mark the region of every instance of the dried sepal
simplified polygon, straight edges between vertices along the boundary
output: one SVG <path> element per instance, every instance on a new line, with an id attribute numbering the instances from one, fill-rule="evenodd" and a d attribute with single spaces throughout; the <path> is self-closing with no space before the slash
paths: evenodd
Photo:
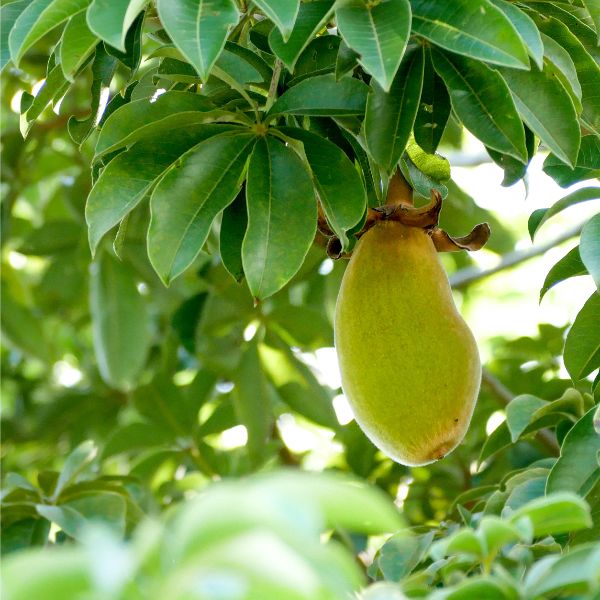
<path id="1" fill-rule="evenodd" d="M 486 223 L 480 223 L 474 227 L 470 233 L 462 237 L 452 237 L 442 229 L 436 228 L 430 231 L 430 235 L 435 247 L 438 252 L 453 252 L 463 250 L 475 251 L 481 249 L 489 239 L 490 233 L 490 226 Z"/>

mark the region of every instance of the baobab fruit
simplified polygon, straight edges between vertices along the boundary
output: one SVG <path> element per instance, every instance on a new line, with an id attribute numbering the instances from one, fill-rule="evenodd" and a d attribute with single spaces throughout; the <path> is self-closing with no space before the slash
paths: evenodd
<path id="1" fill-rule="evenodd" d="M 478 394 L 481 378 L 481 364 L 475 339 L 455 306 L 447 277 L 430 236 L 424 228 L 408 226 L 394 220 L 379 220 L 359 240 L 344 275 L 337 301 L 335 319 L 335 341 L 341 372 L 343 389 L 359 425 L 374 444 L 392 459 L 404 465 L 415 466 L 428 464 L 444 457 L 460 443 L 468 429 Z"/>

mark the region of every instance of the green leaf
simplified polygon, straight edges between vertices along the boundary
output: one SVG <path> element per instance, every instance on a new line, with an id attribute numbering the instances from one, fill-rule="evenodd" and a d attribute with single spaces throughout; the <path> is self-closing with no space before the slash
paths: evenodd
<path id="1" fill-rule="evenodd" d="M 522 536 L 514 525 L 494 515 L 487 515 L 482 517 L 477 530 L 477 535 L 483 542 L 487 555 L 495 555 L 503 546 L 519 541 Z"/>
<path id="2" fill-rule="evenodd" d="M 448 88 L 453 109 L 466 127 L 487 146 L 513 157 L 526 164 L 528 157 L 525 142 L 524 128 L 508 88 L 498 72 L 480 62 L 458 56 L 433 51 L 432 55 L 434 67 Z"/>
<path id="3" fill-rule="evenodd" d="M 194 93 L 175 91 L 169 91 L 157 97 L 154 102 L 144 98 L 124 105 L 111 114 L 102 127 L 96 146 L 96 158 L 125 146 L 129 145 L 146 136 L 159 133 L 170 132 L 174 127 L 203 123 L 213 118 L 210 113 L 215 107 L 207 98 Z"/>
<path id="4" fill-rule="evenodd" d="M 599 0 L 582 0 L 582 2 L 590 16 L 594 24 L 598 37 L 600 43 L 600 4 Z"/>
<path id="5" fill-rule="evenodd" d="M 49 256 L 75 248 L 79 243 L 81 236 L 81 225 L 73 221 L 59 220 L 55 221 L 47 221 L 42 227 L 35 229 L 27 235 L 21 244 L 17 247 L 17 251 L 26 255 Z"/>
<path id="6" fill-rule="evenodd" d="M 385 91 L 376 82 L 372 82 L 372 89 L 368 96 L 364 124 L 364 132 L 366 143 L 370 153 L 377 163 L 388 173 L 392 173 L 404 151 L 410 136 L 418 109 L 423 80 L 424 60 L 422 51 L 415 51 L 408 59 L 398 72 L 392 83 L 389 93 Z"/>
<path id="7" fill-rule="evenodd" d="M 225 268 L 234 279 L 239 283 L 243 279 L 244 275 L 241 252 L 243 239 L 246 232 L 248 221 L 245 196 L 245 189 L 243 186 L 237 197 L 223 212 L 220 232 L 219 245 L 221 260 Z"/>
<path id="8" fill-rule="evenodd" d="M 501 185 L 504 187 L 509 187 L 525 177 L 529 163 L 537 148 L 537 142 L 534 135 L 528 127 L 525 127 L 525 140 L 528 157 L 528 162 L 525 164 L 508 155 L 500 153 L 486 146 L 486 150 L 494 162 L 504 170 L 504 176 Z"/>
<path id="9" fill-rule="evenodd" d="M 300 4 L 300 0 L 253 0 L 256 5 L 276 26 L 280 31 L 285 42 L 289 39 L 293 29 L 299 10 Z"/>
<path id="10" fill-rule="evenodd" d="M 517 441 L 522 433 L 531 422 L 531 418 L 537 409 L 547 404 L 544 400 L 528 394 L 524 394 L 516 397 L 506 406 L 506 422 L 511 434 L 511 439 L 513 443 Z"/>
<path id="11" fill-rule="evenodd" d="M 451 111 L 450 95 L 443 81 L 434 70 L 429 53 L 427 53 L 425 62 L 423 84 L 419 105 L 414 125 L 414 134 L 416 143 L 428 153 L 434 154 L 438 147 Z"/>
<path id="12" fill-rule="evenodd" d="M 503 422 L 500 426 L 495 429 L 486 439 L 480 453 L 478 460 L 478 464 L 481 465 L 486 460 L 504 448 L 511 444 L 511 434 L 506 422 Z"/>
<path id="13" fill-rule="evenodd" d="M 269 116 L 285 113 L 292 114 L 315 116 L 339 116 L 360 115 L 364 113 L 369 87 L 361 81 L 350 77 L 345 77 L 338 81 L 332 73 L 305 79 L 286 91 L 275 103 L 269 112 Z"/>
<path id="14" fill-rule="evenodd" d="M 566 491 L 584 494 L 589 490 L 582 489 L 594 473 L 600 475 L 600 470 L 596 457 L 597 452 L 600 451 L 600 437 L 594 428 L 594 414 L 597 407 L 593 407 L 569 430 L 562 444 L 560 456 L 551 470 L 546 485 L 546 493 Z"/>
<path id="15" fill-rule="evenodd" d="M 50 553 L 47 548 L 26 552 L 17 553 L 7 558 L 3 567 L 3 583 L 2 590 L 9 592 L 11 600 L 30 600 L 34 598 L 43 598 L 47 600 L 64 600 L 68 598 L 84 597 L 93 593 L 94 585 L 89 563 L 89 557 L 78 548 L 65 545 L 55 549 Z"/>
<path id="16" fill-rule="evenodd" d="M 504 510 L 516 510 L 534 499 L 544 496 L 547 477 L 547 472 L 544 475 L 531 478 L 513 487 L 508 496 L 504 504 Z"/>
<path id="17" fill-rule="evenodd" d="M 570 54 L 575 66 L 582 93 L 581 101 L 583 107 L 582 120 L 586 126 L 600 136 L 600 95 L 598 91 L 600 76 L 600 67 L 588 52 L 574 33 L 565 24 L 554 18 L 542 20 L 539 24 L 541 30 L 549 36 L 553 38 Z"/>
<path id="18" fill-rule="evenodd" d="M 119 222 L 148 194 L 159 177 L 181 156 L 193 147 L 209 137 L 231 130 L 230 125 L 194 125 L 172 129 L 167 137 L 161 133 L 151 136 L 138 142 L 115 158 L 104 168 L 89 194 L 86 205 L 86 219 L 89 229 L 88 233 L 90 248 L 94 253 L 102 237 Z"/>
<path id="19" fill-rule="evenodd" d="M 84 539 L 85 530 L 93 522 L 101 522 L 105 527 L 109 528 L 117 535 L 122 536 L 125 530 L 126 508 L 126 502 L 122 495 L 114 492 L 105 491 L 87 494 L 81 497 L 62 504 L 58 506 L 52 506 L 39 504 L 35 507 L 40 515 L 56 524 L 68 535 L 80 540 Z"/>
<path id="20" fill-rule="evenodd" d="M 570 532 L 591 526 L 591 521 L 589 508 L 586 502 L 578 496 L 570 492 L 557 492 L 544 497 L 535 499 L 510 514 L 509 522 L 516 524 L 523 519 L 528 519 L 533 527 L 534 537 L 543 537 L 547 535 L 556 535 Z"/>
<path id="21" fill-rule="evenodd" d="M 174 43 L 196 70 L 204 83 L 208 79 L 211 69 L 224 47 L 230 28 L 238 22 L 239 14 L 236 6 L 233 0 L 158 0 L 157 7 L 162 24 Z"/>
<path id="22" fill-rule="evenodd" d="M 28 135 L 35 121 L 49 104 L 57 101 L 62 98 L 69 84 L 65 78 L 60 65 L 56 65 L 48 74 L 47 78 L 29 107 L 25 113 L 21 115 L 21 132 L 24 137 Z"/>
<path id="23" fill-rule="evenodd" d="M 510 88 L 516 107 L 523 120 L 532 131 L 539 137 L 544 144 L 562 160 L 570 165 L 574 165 L 580 145 L 580 129 L 575 109 L 569 95 L 560 82 L 548 72 L 540 70 L 533 64 L 529 73 L 512 69 L 501 68 L 500 72 Z"/>
<path id="24" fill-rule="evenodd" d="M 506 600 L 514 597 L 514 591 L 512 594 L 506 590 L 505 582 L 494 576 L 478 576 L 465 578 L 458 584 L 441 589 L 431 595 L 431 600 L 473 600 L 476 598 L 488 600 Z"/>
<path id="25" fill-rule="evenodd" d="M 371 74 L 385 92 L 389 91 L 405 51 L 411 28 L 411 7 L 408 0 L 389 0 L 384 2 L 366 3 L 361 0 L 353 0 L 339 4 L 336 10 L 336 22 L 346 44 L 360 55 L 359 62 L 367 72 Z"/>
<path id="26" fill-rule="evenodd" d="M 150 203 L 152 216 L 148 233 L 148 254 L 153 267 L 166 285 L 180 274 L 193 262 L 205 242 L 214 218 L 233 201 L 240 188 L 248 156 L 256 139 L 251 133 L 230 134 L 226 133 L 208 139 L 190 150 L 163 176 L 153 192 Z M 176 211 L 173 203 L 176 199 Z"/>
<path id="27" fill-rule="evenodd" d="M 576 246 L 558 261 L 550 270 L 546 276 L 544 283 L 540 291 L 540 302 L 546 293 L 555 285 L 569 278 L 589 274 L 581 259 L 580 252 L 580 247 Z"/>
<path id="28" fill-rule="evenodd" d="M 58 499 L 61 493 L 66 487 L 74 482 L 76 478 L 83 470 L 97 455 L 97 447 L 93 442 L 88 440 L 82 443 L 71 452 L 66 459 L 55 486 L 53 493 L 53 500 Z"/>
<path id="29" fill-rule="evenodd" d="M 334 4 L 334 0 L 316 0 L 306 3 L 301 3 L 298 15 L 295 22 L 293 30 L 288 40 L 284 41 L 282 34 L 279 29 L 273 28 L 269 35 L 268 42 L 273 52 L 284 64 L 292 74 L 297 60 L 307 45 L 324 26 L 331 13 Z"/>
<path id="30" fill-rule="evenodd" d="M 528 229 L 532 240 L 539 229 L 548 219 L 573 205 L 586 201 L 600 198 L 600 187 L 588 187 L 574 191 L 556 202 L 548 209 L 538 209 L 532 212 L 528 224 Z"/>
<path id="31" fill-rule="evenodd" d="M 11 58 L 9 46 L 9 35 L 16 21 L 20 15 L 28 6 L 32 0 L 19 0 L 0 7 L 0 21 L 3 25 L 0 29 L 0 72 L 10 62 Z"/>
<path id="32" fill-rule="evenodd" d="M 573 381 L 578 381 L 591 373 L 600 366 L 600 293 L 594 292 L 588 299 L 578 314 L 567 336 L 564 349 L 564 359 L 565 365 Z"/>
<path id="33" fill-rule="evenodd" d="M 67 127 L 69 135 L 74 142 L 80 145 L 90 136 L 101 116 L 102 107 L 101 102 L 102 89 L 109 86 L 117 66 L 117 59 L 106 52 L 104 45 L 97 45 L 92 65 L 91 102 L 91 110 L 89 116 L 80 121 L 74 115 L 69 118 Z"/>
<path id="34" fill-rule="evenodd" d="M 163 433 L 160 439 L 170 439 L 190 437 L 198 423 L 198 410 L 205 397 L 185 397 L 179 387 L 175 386 L 169 377 L 160 373 L 154 377 L 151 383 L 135 390 L 133 398 L 133 404 L 138 413 L 155 426 L 160 427 Z M 213 381 L 209 377 L 209 382 Z"/>
<path id="35" fill-rule="evenodd" d="M 262 461 L 272 425 L 272 412 L 265 377 L 261 367 L 256 337 L 246 346 L 234 377 L 233 402 L 238 421 L 246 427 L 248 436 L 247 447 L 252 463 L 257 466 Z"/>
<path id="36" fill-rule="evenodd" d="M 63 32 L 60 45 L 60 65 L 66 79 L 70 81 L 74 81 L 75 75 L 92 53 L 99 41 L 95 34 L 88 28 L 86 20 L 86 15 L 85 11 L 81 11 L 70 18 Z"/>
<path id="37" fill-rule="evenodd" d="M 593 217 L 587 222 L 582 231 L 580 241 L 580 253 L 581 259 L 587 270 L 592 276 L 597 287 L 600 289 L 600 213 Z"/>
<path id="38" fill-rule="evenodd" d="M 413 20 L 413 29 L 415 33 L 424 37 L 436 45 L 456 53 L 495 64 L 528 70 L 529 62 L 526 49 L 515 27 L 502 11 L 486 0 L 456 0 L 451 3 L 441 3 L 428 0 L 412 0 Z"/>
<path id="39" fill-rule="evenodd" d="M 259 345 L 259 353 L 263 369 L 276 388 L 278 394 L 285 403 L 298 413 L 319 424 L 336 430 L 339 426 L 331 401 L 331 395 L 317 380 L 311 370 L 296 357 L 287 344 L 283 344 L 272 338 L 267 343 Z"/>
<path id="40" fill-rule="evenodd" d="M 86 8 L 89 0 L 33 0 L 16 20 L 12 29 L 9 34 L 9 40 L 10 54 L 14 64 L 18 66 L 23 55 L 30 48 L 47 33 L 77 13 Z"/>
<path id="41" fill-rule="evenodd" d="M 302 129 L 284 127 L 279 129 L 288 136 L 301 141 L 319 194 L 319 199 L 324 210 L 330 225 L 342 242 L 345 249 L 348 242 L 346 233 L 356 225 L 362 217 L 366 208 L 366 192 L 359 174 L 345 153 L 335 144 L 322 137 Z"/>
<path id="42" fill-rule="evenodd" d="M 2 284 L 2 311 L 0 311 L 0 321 L 3 338 L 9 347 L 14 347 L 28 355 L 46 362 L 51 362 L 53 354 L 42 320 L 36 312 L 16 300 L 6 284 Z"/>
<path id="43" fill-rule="evenodd" d="M 549 72 L 552 72 L 551 66 L 554 66 L 554 72 L 570 95 L 578 115 L 580 115 L 583 109 L 581 102 L 582 96 L 582 92 L 575 65 L 569 53 L 557 42 L 552 38 L 543 33 L 541 33 L 544 46 L 544 56 L 551 64 L 546 66 Z"/>
<path id="44" fill-rule="evenodd" d="M 144 300 L 137 290 L 133 273 L 127 265 L 105 253 L 92 263 L 90 285 L 90 309 L 96 358 L 102 378 L 111 386 L 126 391 L 136 386 L 138 375 L 145 363 L 150 341 L 149 321 Z"/>
<path id="45" fill-rule="evenodd" d="M 524 12 L 515 5 L 505 0 L 491 0 L 492 4 L 502 11 L 505 16 L 509 19 L 518 33 L 526 48 L 530 56 L 535 62 L 539 69 L 543 68 L 544 45 L 541 38 L 540 33 L 534 21 Z"/>
<path id="46" fill-rule="evenodd" d="M 264 299 L 281 289 L 300 268 L 316 233 L 317 209 L 312 183 L 305 166 L 293 150 L 270 136 L 258 140 L 250 160 L 246 190 L 248 211 L 248 227 L 242 245 L 242 258 L 245 276 L 252 295 L 258 299 Z"/>
<path id="47" fill-rule="evenodd" d="M 171 441 L 171 436 L 166 432 L 164 428 L 150 423 L 131 423 L 115 429 L 107 440 L 102 452 L 102 459 L 104 460 L 113 456 L 127 452 L 138 451 L 148 448 L 154 448 L 159 447 Z"/>
<path id="48" fill-rule="evenodd" d="M 386 580 L 393 581 L 400 581 L 412 572 L 415 568 L 425 557 L 426 553 L 430 546 L 434 536 L 434 530 L 421 535 L 411 535 L 405 531 L 401 531 L 387 540 L 380 550 L 376 559 L 377 565 L 383 574 Z"/>
<path id="49" fill-rule="evenodd" d="M 597 179 L 600 175 L 600 139 L 595 135 L 586 135 L 581 138 L 581 143 L 574 168 L 569 167 L 557 157 L 551 154 L 545 159 L 543 168 L 544 172 L 554 179 L 561 187 L 567 187 L 573 184 L 586 179 Z"/>
<path id="50" fill-rule="evenodd" d="M 129 29 L 138 15 L 144 8 L 149 0 L 92 0 L 87 10 L 87 23 L 91 31 L 100 38 L 118 50 L 125 52 L 125 39 Z"/>
<path id="51" fill-rule="evenodd" d="M 592 597 L 600 586 L 600 549 L 596 543 L 575 547 L 562 555 L 547 556 L 536 562 L 527 572 L 524 580 L 523 591 L 527 598 L 560 597 Z"/>
<path id="52" fill-rule="evenodd" d="M 270 325 L 280 338 L 293 347 L 297 347 L 303 350 L 316 350 L 323 347 L 330 347 L 334 345 L 332 325 L 322 309 L 304 305 L 298 306 L 284 304 L 275 308 L 268 316 Z"/>

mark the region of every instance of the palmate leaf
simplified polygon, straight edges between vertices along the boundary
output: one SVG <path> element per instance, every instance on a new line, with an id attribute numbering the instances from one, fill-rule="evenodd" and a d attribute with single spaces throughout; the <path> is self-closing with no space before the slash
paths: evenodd
<path id="1" fill-rule="evenodd" d="M 148 2 L 150 0 L 92 0 L 86 12 L 87 23 L 91 31 L 100 38 L 118 50 L 125 52 L 125 38 L 130 27 L 138 15 Z"/>
<path id="2" fill-rule="evenodd" d="M 527 72 L 513 69 L 501 68 L 500 72 L 507 83 L 520 116 L 527 125 L 541 140 L 546 146 L 566 163 L 571 165 L 575 163 L 579 149 L 581 134 L 576 112 L 569 94 L 558 80 L 545 70 L 541 71 L 532 65 L 531 70 Z"/>
<path id="3" fill-rule="evenodd" d="M 368 97 L 364 123 L 364 130 L 367 147 L 375 161 L 388 173 L 393 172 L 405 148 L 410 136 L 418 109 L 423 80 L 424 62 L 423 51 L 417 50 L 406 59 L 405 63 L 398 72 L 391 86 L 389 93 L 382 89 L 376 82 L 372 83 L 372 89 Z"/>
<path id="4" fill-rule="evenodd" d="M 248 211 L 248 226 L 242 245 L 242 258 L 245 276 L 251 292 L 256 299 L 263 299 L 273 294 L 283 287 L 300 268 L 316 233 L 317 207 L 312 183 L 307 169 L 293 150 L 270 135 L 256 142 L 249 165 L 246 192 Z"/>
<path id="5" fill-rule="evenodd" d="M 439 2 L 435 0 L 413 0 L 411 3 L 413 15 L 413 29 L 415 33 L 424 37 L 436 45 L 456 53 L 475 59 L 519 69 L 528 69 L 529 65 L 526 48 L 515 27 L 503 12 L 487 0 L 456 0 L 451 3 Z"/>
<path id="6" fill-rule="evenodd" d="M 186 153 L 189 149 L 212 136 L 234 130 L 236 126 L 209 124 L 207 125 L 194 125 L 172 129 L 167 137 L 160 133 L 146 138 L 138 142 L 112 160 L 104 169 L 89 194 L 86 205 L 85 214 L 87 223 L 90 248 L 94 254 L 102 237 L 125 217 L 150 191 L 159 178 L 179 157 Z"/>
<path id="7" fill-rule="evenodd" d="M 159 182 L 151 197 L 151 220 L 148 235 L 148 256 L 157 273 L 166 284 L 183 272 L 195 259 L 207 237 L 214 218 L 233 201 L 240 188 L 248 156 L 256 139 L 252 133 L 225 133 L 210 138 L 191 149 Z"/>
<path id="8" fill-rule="evenodd" d="M 336 8 L 336 22 L 346 44 L 360 55 L 359 61 L 366 71 L 372 75 L 384 91 L 389 91 L 405 51 L 411 28 L 411 8 L 408 0 L 389 0 L 378 3 L 366 3 L 361 0 L 355 0 L 342 3 Z"/>
<path id="9" fill-rule="evenodd" d="M 17 18 L 12 29 L 9 34 L 9 40 L 10 54 L 15 66 L 18 66 L 23 55 L 40 39 L 47 33 L 67 20 L 73 15 L 87 8 L 89 0 L 33 0 Z"/>
<path id="10" fill-rule="evenodd" d="M 194 67 L 204 82 L 208 79 L 211 70 L 225 44 L 229 29 L 238 22 L 239 14 L 236 6 L 233 0 L 158 0 L 157 7 L 161 21 L 172 40 Z"/>
<path id="11" fill-rule="evenodd" d="M 509 155 L 526 164 L 528 158 L 525 143 L 525 134 L 523 126 L 507 85 L 497 71 L 480 62 L 438 51 L 433 51 L 432 55 L 434 67 L 448 88 L 452 105 L 457 115 L 468 129 L 485 144 L 495 150 Z"/>
<path id="12" fill-rule="evenodd" d="M 69 81 L 73 81 L 77 72 L 91 54 L 99 41 L 98 37 L 90 30 L 87 24 L 85 11 L 82 11 L 72 16 L 65 27 L 61 40 L 60 49 L 60 64 L 65 76 Z"/>
<path id="13" fill-rule="evenodd" d="M 331 13 L 334 4 L 333 0 L 317 0 L 306 3 L 302 3 L 292 32 L 288 40 L 284 41 L 283 35 L 279 29 L 273 28 L 270 33 L 268 39 L 269 46 L 278 58 L 283 62 L 290 72 L 293 72 L 295 64 L 304 49 L 323 26 Z"/>

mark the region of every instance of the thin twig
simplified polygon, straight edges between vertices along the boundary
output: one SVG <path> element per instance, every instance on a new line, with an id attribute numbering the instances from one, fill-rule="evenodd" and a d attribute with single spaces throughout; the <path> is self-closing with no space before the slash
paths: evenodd
<path id="1" fill-rule="evenodd" d="M 515 396 L 501 381 L 485 368 L 482 368 L 482 383 L 500 402 L 505 407 Z M 540 429 L 536 434 L 536 438 L 549 450 L 551 451 L 553 455 L 558 456 L 560 452 L 560 447 L 554 434 L 549 429 Z"/>
<path id="2" fill-rule="evenodd" d="M 549 250 L 580 234 L 585 223 L 581 223 L 563 232 L 563 233 L 555 238 L 543 244 L 538 245 L 523 251 L 517 251 L 506 254 L 502 259 L 499 264 L 487 270 L 483 270 L 477 267 L 469 267 L 456 272 L 449 278 L 451 286 L 455 289 L 465 288 L 471 284 L 486 278 L 543 254 Z"/>

